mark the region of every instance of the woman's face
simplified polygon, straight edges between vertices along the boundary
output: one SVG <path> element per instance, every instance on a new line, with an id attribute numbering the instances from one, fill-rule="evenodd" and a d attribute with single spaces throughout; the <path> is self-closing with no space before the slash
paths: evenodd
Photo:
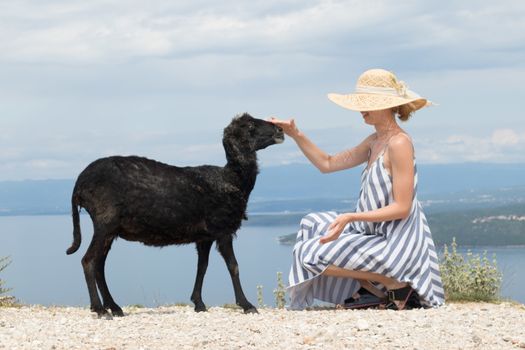
<path id="1" fill-rule="evenodd" d="M 385 122 L 390 118 L 392 117 L 392 110 L 390 109 L 386 109 L 382 110 L 368 111 L 360 112 L 365 122 L 366 123 L 370 125 L 375 125 L 380 124 Z"/>

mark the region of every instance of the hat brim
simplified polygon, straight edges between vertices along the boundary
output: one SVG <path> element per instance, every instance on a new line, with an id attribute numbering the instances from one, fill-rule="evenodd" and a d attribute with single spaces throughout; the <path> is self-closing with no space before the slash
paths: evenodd
<path id="1" fill-rule="evenodd" d="M 407 104 L 414 111 L 426 106 L 428 103 L 427 99 L 419 97 L 414 99 L 400 97 L 377 94 L 358 93 L 354 94 L 345 94 L 329 93 L 328 97 L 331 101 L 344 108 L 356 111 L 370 111 L 387 109 Z"/>

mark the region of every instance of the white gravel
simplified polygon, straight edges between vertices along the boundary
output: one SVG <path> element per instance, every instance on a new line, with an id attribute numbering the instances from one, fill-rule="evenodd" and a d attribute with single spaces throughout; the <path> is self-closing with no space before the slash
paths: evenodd
<path id="1" fill-rule="evenodd" d="M 458 304 L 453 303 L 437 309 L 399 311 L 383 310 L 339 310 L 291 311 L 272 309 L 260 309 L 258 314 L 244 314 L 239 310 L 215 307 L 204 313 L 195 313 L 190 306 L 174 306 L 154 308 L 124 308 L 125 317 L 112 319 L 98 318 L 86 308 L 29 306 L 18 308 L 0 308 L 0 349 L 98 349 L 102 350 L 141 349 L 402 349 L 510 349 L 525 348 L 525 309 L 524 305 L 507 303 L 497 304 L 474 303 Z"/>

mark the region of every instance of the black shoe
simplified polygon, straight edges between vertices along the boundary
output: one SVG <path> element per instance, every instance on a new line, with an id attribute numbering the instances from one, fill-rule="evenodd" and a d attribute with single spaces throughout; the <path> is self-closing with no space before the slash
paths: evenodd
<path id="1" fill-rule="evenodd" d="M 373 308 L 386 305 L 387 299 L 378 297 L 372 294 L 368 293 L 366 294 L 360 294 L 360 298 L 357 299 L 351 298 L 346 299 L 353 299 L 353 302 L 346 302 L 341 308 L 348 309 L 360 309 Z"/>
<path id="2" fill-rule="evenodd" d="M 417 294 L 411 286 L 407 285 L 408 286 L 396 289 L 387 290 L 387 299 L 388 301 L 386 307 L 387 309 L 398 310 L 402 310 L 410 308 L 409 300 L 414 300 L 413 296 Z M 399 301 L 399 305 L 394 302 Z"/>

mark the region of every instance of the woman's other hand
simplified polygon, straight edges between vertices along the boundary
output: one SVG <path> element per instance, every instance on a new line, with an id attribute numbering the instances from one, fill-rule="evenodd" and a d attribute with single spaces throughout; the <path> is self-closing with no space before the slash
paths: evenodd
<path id="1" fill-rule="evenodd" d="M 353 221 L 352 213 L 345 213 L 347 214 L 342 214 L 337 217 L 331 224 L 328 229 L 328 233 L 324 236 L 320 238 L 320 243 L 323 244 L 332 241 L 337 240 L 347 224 Z"/>
<path id="2" fill-rule="evenodd" d="M 294 119 L 286 120 L 280 120 L 274 117 L 269 117 L 268 121 L 282 128 L 284 133 L 289 136 L 293 138 L 294 138 L 299 134 L 299 130 L 296 126 L 295 121 Z"/>

